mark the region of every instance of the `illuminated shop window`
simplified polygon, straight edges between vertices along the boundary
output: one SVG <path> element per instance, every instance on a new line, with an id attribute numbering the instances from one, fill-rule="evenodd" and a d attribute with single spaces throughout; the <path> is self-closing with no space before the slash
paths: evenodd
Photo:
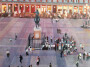
<path id="1" fill-rule="evenodd" d="M 58 2 L 62 3 L 62 0 L 58 0 Z"/>
<path id="2" fill-rule="evenodd" d="M 53 0 L 53 2 L 57 2 L 57 0 Z"/>
<path id="3" fill-rule="evenodd" d="M 42 2 L 46 2 L 46 0 L 42 0 Z"/>

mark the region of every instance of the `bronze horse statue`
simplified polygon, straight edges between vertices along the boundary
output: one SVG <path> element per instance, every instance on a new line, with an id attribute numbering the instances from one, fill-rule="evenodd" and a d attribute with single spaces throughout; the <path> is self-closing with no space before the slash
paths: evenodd
<path id="1" fill-rule="evenodd" d="M 36 28 L 40 26 L 39 25 L 40 18 L 37 14 L 34 19 L 36 26 Z"/>

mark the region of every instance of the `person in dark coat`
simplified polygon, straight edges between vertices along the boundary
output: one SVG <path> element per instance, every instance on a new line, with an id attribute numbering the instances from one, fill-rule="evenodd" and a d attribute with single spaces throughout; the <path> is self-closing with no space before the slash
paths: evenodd
<path id="1" fill-rule="evenodd" d="M 28 53 L 28 49 L 26 49 L 26 56 L 30 55 Z"/>
<path id="2" fill-rule="evenodd" d="M 10 55 L 10 54 L 9 50 L 7 50 L 6 52 L 8 59 Z"/>
<path id="3" fill-rule="evenodd" d="M 40 61 L 40 57 L 38 55 L 37 61 L 37 65 L 39 65 Z"/>
<path id="4" fill-rule="evenodd" d="M 61 58 L 63 54 L 63 49 L 61 52 Z"/>
<path id="5" fill-rule="evenodd" d="M 52 67 L 52 64 L 50 62 L 49 67 Z"/>
<path id="6" fill-rule="evenodd" d="M 85 60 L 85 53 L 83 53 L 83 60 Z"/>
<path id="7" fill-rule="evenodd" d="M 20 63 L 22 63 L 23 58 L 21 54 L 19 58 L 20 58 Z"/>
<path id="8" fill-rule="evenodd" d="M 80 66 L 79 65 L 79 61 L 76 62 L 76 67 Z"/>
<path id="9" fill-rule="evenodd" d="M 17 34 L 15 34 L 15 40 L 17 40 Z"/>

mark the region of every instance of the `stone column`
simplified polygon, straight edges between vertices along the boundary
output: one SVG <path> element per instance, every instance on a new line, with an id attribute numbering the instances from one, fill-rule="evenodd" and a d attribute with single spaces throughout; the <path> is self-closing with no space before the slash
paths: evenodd
<path id="1" fill-rule="evenodd" d="M 31 13 L 30 7 L 31 8 L 29 4 L 29 13 Z"/>
<path id="2" fill-rule="evenodd" d="M 83 14 L 84 12 L 84 5 L 83 7 Z"/>
<path id="3" fill-rule="evenodd" d="M 19 8 L 20 5 L 18 3 L 18 14 L 20 11 L 20 6 Z"/>
<path id="4" fill-rule="evenodd" d="M 36 11 L 36 4 L 35 6 L 35 13 Z"/>
<path id="5" fill-rule="evenodd" d="M 25 13 L 25 3 L 24 6 L 23 12 Z"/>
<path id="6" fill-rule="evenodd" d="M 1 14 L 2 12 L 2 3 L 0 3 L 0 9 L 1 7 L 0 12 Z"/>
<path id="7" fill-rule="evenodd" d="M 69 14 L 69 6 L 67 6 L 68 12 Z"/>
<path id="8" fill-rule="evenodd" d="M 8 14 L 8 4 L 6 4 L 6 11 Z"/>
<path id="9" fill-rule="evenodd" d="M 74 7 L 73 5 L 73 10 L 72 14 L 74 14 Z"/>
<path id="10" fill-rule="evenodd" d="M 12 4 L 12 13 L 14 13 L 14 4 Z"/>
<path id="11" fill-rule="evenodd" d="M 78 8 L 78 13 L 80 13 L 79 9 L 79 5 Z"/>
<path id="12" fill-rule="evenodd" d="M 47 4 L 46 6 L 46 12 L 47 10 Z"/>
<path id="13" fill-rule="evenodd" d="M 51 5 L 51 12 L 53 12 L 53 5 Z"/>
<path id="14" fill-rule="evenodd" d="M 62 15 L 63 13 L 63 4 L 62 6 Z"/>

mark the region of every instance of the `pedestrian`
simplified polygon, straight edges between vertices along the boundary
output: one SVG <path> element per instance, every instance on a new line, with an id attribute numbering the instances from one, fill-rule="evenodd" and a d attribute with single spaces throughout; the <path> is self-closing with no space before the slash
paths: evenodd
<path id="1" fill-rule="evenodd" d="M 32 52 L 32 48 L 30 47 L 29 46 L 30 52 Z"/>
<path id="2" fill-rule="evenodd" d="M 10 37 L 9 41 L 12 42 L 12 39 Z"/>
<path id="3" fill-rule="evenodd" d="M 31 67 L 32 67 L 32 63 L 31 65 L 28 66 Z"/>
<path id="4" fill-rule="evenodd" d="M 51 38 L 51 44 L 53 42 L 52 39 L 52 35 Z"/>
<path id="5" fill-rule="evenodd" d="M 39 65 L 40 59 L 38 55 L 37 60 L 37 65 Z"/>
<path id="6" fill-rule="evenodd" d="M 63 54 L 63 49 L 61 52 L 61 58 Z"/>
<path id="7" fill-rule="evenodd" d="M 83 60 L 85 60 L 85 53 L 83 53 Z"/>
<path id="8" fill-rule="evenodd" d="M 15 34 L 15 40 L 17 40 L 17 34 Z"/>
<path id="9" fill-rule="evenodd" d="M 52 67 L 52 64 L 50 62 L 49 67 Z"/>
<path id="10" fill-rule="evenodd" d="M 22 63 L 23 58 L 21 54 L 19 58 L 20 58 L 20 63 Z"/>
<path id="11" fill-rule="evenodd" d="M 28 53 L 28 47 L 26 50 L 26 56 L 30 55 Z"/>
<path id="12" fill-rule="evenodd" d="M 76 63 L 76 67 L 80 66 L 79 65 L 79 61 L 77 59 Z"/>
<path id="13" fill-rule="evenodd" d="M 81 60 L 82 59 L 82 55 L 83 54 L 79 53 L 78 58 L 78 60 Z"/>
<path id="14" fill-rule="evenodd" d="M 10 55 L 10 54 L 9 50 L 7 50 L 6 52 L 8 59 Z"/>

